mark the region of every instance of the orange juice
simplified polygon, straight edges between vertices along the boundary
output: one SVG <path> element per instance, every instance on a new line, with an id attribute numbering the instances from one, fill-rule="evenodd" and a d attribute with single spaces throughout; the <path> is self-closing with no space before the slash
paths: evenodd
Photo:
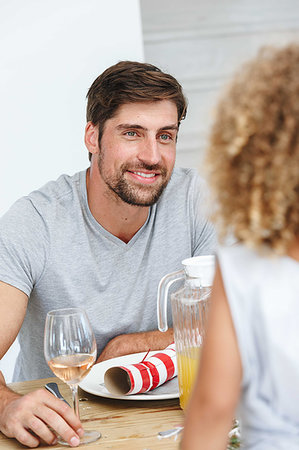
<path id="1" fill-rule="evenodd" d="M 193 385 L 197 372 L 200 357 L 201 347 L 192 347 L 185 349 L 184 353 L 177 352 L 178 376 L 179 389 L 180 397 L 180 405 L 182 409 L 186 408 L 190 393 L 192 389 Z"/>

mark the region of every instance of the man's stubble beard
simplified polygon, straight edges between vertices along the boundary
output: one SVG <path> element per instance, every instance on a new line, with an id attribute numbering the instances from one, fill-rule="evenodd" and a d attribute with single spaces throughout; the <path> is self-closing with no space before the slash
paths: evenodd
<path id="1" fill-rule="evenodd" d="M 171 172 L 168 176 L 167 170 L 162 166 L 158 165 L 148 165 L 140 163 L 132 168 L 129 164 L 122 164 L 117 175 L 113 177 L 105 174 L 103 166 L 103 150 L 100 150 L 98 157 L 98 168 L 101 175 L 108 188 L 122 200 L 128 204 L 136 206 L 148 207 L 153 205 L 157 202 L 167 185 L 171 176 Z M 150 171 L 159 171 L 162 182 L 156 187 L 150 185 L 146 186 L 135 186 L 125 179 L 124 175 L 128 170 L 133 171 L 139 171 L 143 169 Z"/>

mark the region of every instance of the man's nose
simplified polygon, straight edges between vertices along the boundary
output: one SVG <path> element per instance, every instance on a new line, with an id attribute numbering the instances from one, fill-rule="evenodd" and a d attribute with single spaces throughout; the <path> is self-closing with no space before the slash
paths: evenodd
<path id="1" fill-rule="evenodd" d="M 152 165 L 160 163 L 161 159 L 161 152 L 159 148 L 159 144 L 156 139 L 157 138 L 147 138 L 142 144 L 142 146 L 138 154 L 138 159 L 143 162 L 149 165 Z"/>

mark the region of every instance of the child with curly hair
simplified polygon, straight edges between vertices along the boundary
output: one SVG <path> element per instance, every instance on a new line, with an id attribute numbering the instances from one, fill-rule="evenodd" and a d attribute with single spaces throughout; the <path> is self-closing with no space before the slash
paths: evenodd
<path id="1" fill-rule="evenodd" d="M 222 450 L 226 448 L 228 432 L 235 414 L 241 419 L 241 436 L 244 448 L 252 450 L 299 450 L 299 45 L 293 44 L 281 49 L 265 48 L 237 74 L 218 107 L 206 158 L 208 178 L 215 204 L 214 216 L 220 238 L 233 235 L 237 243 L 229 247 L 222 244 L 218 251 L 218 262 L 212 294 L 209 322 L 197 379 L 187 411 L 182 446 L 182 450 Z"/>

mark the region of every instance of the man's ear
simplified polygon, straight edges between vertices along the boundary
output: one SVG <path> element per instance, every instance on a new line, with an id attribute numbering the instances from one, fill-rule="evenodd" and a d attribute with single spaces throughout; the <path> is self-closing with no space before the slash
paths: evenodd
<path id="1" fill-rule="evenodd" d="M 94 154 L 99 152 L 98 133 L 98 126 L 95 126 L 92 122 L 88 122 L 85 128 L 85 132 L 84 141 L 87 148 L 90 153 Z"/>

